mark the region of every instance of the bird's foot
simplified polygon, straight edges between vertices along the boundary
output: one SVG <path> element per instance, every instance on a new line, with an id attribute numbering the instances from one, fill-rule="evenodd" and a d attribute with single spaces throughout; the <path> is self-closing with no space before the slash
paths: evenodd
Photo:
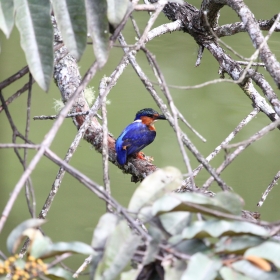
<path id="1" fill-rule="evenodd" d="M 138 158 L 144 160 L 146 159 L 146 157 L 144 153 L 143 152 L 139 152 L 136 154 L 136 158 Z"/>
<path id="2" fill-rule="evenodd" d="M 139 152 L 136 154 L 136 158 L 144 160 L 147 160 L 149 162 L 153 162 L 154 160 L 154 158 L 149 156 L 146 156 L 143 152 Z"/>

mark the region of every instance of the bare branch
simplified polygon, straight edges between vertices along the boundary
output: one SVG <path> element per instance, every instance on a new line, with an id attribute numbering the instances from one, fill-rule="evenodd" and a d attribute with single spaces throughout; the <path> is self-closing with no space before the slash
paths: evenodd
<path id="1" fill-rule="evenodd" d="M 278 184 L 279 183 L 277 183 L 280 177 L 280 171 L 278 171 L 276 175 L 274 177 L 272 181 L 267 188 L 262 196 L 260 200 L 257 204 L 258 207 L 261 207 L 266 199 L 269 193 L 273 188 L 274 186 Z"/>
<path id="2" fill-rule="evenodd" d="M 34 115 L 33 120 L 49 120 L 47 119 L 51 120 L 58 119 L 56 118 L 60 115 L 52 115 L 48 116 L 43 115 L 39 116 L 35 116 Z M 87 112 L 81 112 L 69 114 L 67 114 L 65 118 L 72 118 L 78 116 L 85 116 L 89 114 L 89 111 L 85 111 Z M 99 119 L 103 119 L 102 118 L 97 112 L 96 115 Z"/>
<path id="3" fill-rule="evenodd" d="M 231 148 L 237 146 L 239 147 L 235 150 L 235 151 L 228 155 L 227 156 L 224 162 L 217 168 L 216 172 L 219 174 L 232 162 L 235 158 L 249 146 L 256 141 L 262 138 L 264 135 L 278 127 L 280 124 L 280 119 L 277 119 L 276 121 L 270 124 L 259 131 L 253 135 L 253 136 L 246 140 L 242 142 L 236 144 L 228 145 L 227 145 L 223 148 Z M 214 179 L 210 177 L 203 186 L 204 189 L 208 189 L 211 184 L 212 184 L 213 180 Z"/>
<path id="4" fill-rule="evenodd" d="M 16 92 L 5 101 L 5 104 L 8 105 L 11 103 L 18 97 L 27 90 L 29 89 L 29 83 L 31 82 L 27 82 L 23 87 Z M 2 104 L 0 107 L 0 113 L 2 112 L 4 108 Z M 32 83 L 36 82 L 35 81 L 33 78 Z"/>
<path id="5" fill-rule="evenodd" d="M 172 117 L 163 101 L 161 99 L 157 94 L 152 84 L 142 70 L 136 61 L 134 55 L 128 50 L 124 48 L 124 52 L 128 54 L 128 58 L 131 64 L 135 70 L 137 74 L 145 86 L 146 88 L 151 94 L 154 99 L 161 110 L 165 115 L 175 132 L 175 130 L 173 117 Z M 215 171 L 208 163 L 195 147 L 190 141 L 187 136 L 187 135 L 182 133 L 182 140 L 189 150 L 194 154 L 198 161 L 202 163 L 208 172 L 215 177 L 215 179 L 221 188 L 225 190 L 229 189 L 228 187 L 219 176 L 216 176 L 216 172 Z M 120 34 L 119 39 L 121 45 L 125 46 L 126 44 L 124 39 Z"/>
<path id="6" fill-rule="evenodd" d="M 259 109 L 254 109 L 247 117 L 242 120 L 234 130 L 234 131 L 230 133 L 222 143 L 214 149 L 214 150 L 211 154 L 207 156 L 206 160 L 209 162 L 222 150 L 224 146 L 228 144 L 240 131 L 245 126 L 259 113 Z M 203 165 L 201 163 L 193 172 L 193 176 L 197 176 L 199 172 L 203 169 Z M 179 192 L 183 190 L 181 189 L 188 188 L 189 182 L 189 178 L 187 178 L 184 182 L 182 186 L 178 189 Z"/>
<path id="7" fill-rule="evenodd" d="M 24 67 L 16 73 L 7 79 L 0 83 L 0 89 L 3 89 L 15 81 L 19 79 L 29 72 L 29 70 L 28 66 L 26 66 Z"/>
<path id="8" fill-rule="evenodd" d="M 2 213 L 0 221 L 0 232 L 1 232 L 8 216 L 17 197 L 20 191 L 24 184 L 43 155 L 45 151 L 51 144 L 57 132 L 69 110 L 77 97 L 82 91 L 95 74 L 97 70 L 97 63 L 95 62 L 90 68 L 86 74 L 82 82 L 75 92 L 70 98 L 64 108 L 61 110 L 60 115 L 53 125 L 52 127 L 45 137 L 45 138 L 40 147 L 38 152 L 32 160 L 26 170 L 22 175 L 20 179 L 16 185 Z"/>
<path id="9" fill-rule="evenodd" d="M 108 134 L 107 118 L 106 101 L 106 97 L 102 100 L 101 107 L 103 121 L 102 128 L 102 149 L 103 169 L 103 179 L 105 190 L 108 194 L 110 197 L 111 193 L 109 175 L 109 166 L 108 157 L 109 159 L 108 152 L 108 140 L 107 142 Z M 103 77 L 101 81 L 99 88 L 100 94 L 100 96 L 104 95 L 104 93 L 108 83 L 110 82 L 110 78 Z M 107 212 L 113 212 L 113 210 L 110 204 L 106 203 Z"/>

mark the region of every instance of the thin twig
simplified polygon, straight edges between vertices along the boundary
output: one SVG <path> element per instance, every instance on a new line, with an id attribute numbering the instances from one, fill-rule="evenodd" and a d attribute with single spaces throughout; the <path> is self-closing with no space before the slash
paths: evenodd
<path id="1" fill-rule="evenodd" d="M 0 143 L 0 148 L 19 148 L 17 149 L 23 148 L 34 149 L 38 150 L 40 147 L 40 145 L 30 144 L 25 144 L 9 143 Z"/>
<path id="2" fill-rule="evenodd" d="M 249 115 L 240 122 L 237 126 L 225 139 L 220 145 L 215 148 L 213 152 L 209 154 L 206 158 L 207 161 L 209 162 L 221 151 L 223 147 L 229 143 L 240 131 L 243 127 L 247 125 L 259 112 L 260 110 L 257 108 L 255 108 Z M 196 176 L 197 176 L 199 172 L 203 169 L 203 165 L 201 164 L 194 170 L 193 171 L 193 175 Z M 189 181 L 188 177 L 184 182 L 182 186 L 181 185 L 180 190 L 185 187 L 188 186 L 189 182 Z"/>
<path id="3" fill-rule="evenodd" d="M 72 106 L 76 98 L 85 87 L 95 74 L 98 68 L 97 61 L 88 70 L 80 85 L 75 92 L 70 98 L 64 108 L 61 110 L 60 115 L 53 125 L 52 127 L 45 137 L 43 142 L 42 142 L 39 150 L 35 156 L 30 163 L 26 170 L 22 175 L 20 179 L 16 185 L 2 213 L 0 221 L 0 233 L 3 228 L 7 218 L 19 193 L 27 179 L 30 175 L 43 155 L 45 151 L 51 144 L 55 136 L 65 117 Z"/>
<path id="4" fill-rule="evenodd" d="M 264 135 L 278 127 L 280 124 L 280 119 L 277 119 L 276 121 L 270 124 L 259 131 L 253 135 L 253 136 L 246 140 L 240 143 L 238 143 L 238 148 L 232 153 L 228 155 L 227 156 L 224 162 L 217 168 L 216 172 L 219 174 L 232 162 L 235 158 L 249 146 L 256 141 L 263 137 Z M 205 183 L 203 186 L 204 189 L 208 189 L 212 183 L 214 178 L 210 177 Z M 225 148 L 227 147 L 226 145 Z"/>
<path id="5" fill-rule="evenodd" d="M 167 109 L 167 107 L 162 100 L 157 94 L 152 84 L 148 78 L 144 73 L 137 62 L 136 61 L 134 54 L 130 51 L 124 48 L 124 52 L 128 54 L 128 58 L 131 64 L 145 86 L 146 88 L 151 94 L 154 99 L 161 110 L 165 115 L 174 130 L 174 123 L 173 118 L 170 114 Z M 215 171 L 209 164 L 187 137 L 187 135 L 182 133 L 182 138 L 184 145 L 186 145 L 189 150 L 193 153 L 199 162 L 203 164 L 207 171 L 215 177 L 215 179 L 220 187 L 224 190 L 228 190 L 229 188 L 221 178 L 217 175 Z M 119 37 L 120 44 L 125 46 L 126 42 L 121 34 Z"/>
<path id="6" fill-rule="evenodd" d="M 24 67 L 16 73 L 0 83 L 0 89 L 3 89 L 15 81 L 19 79 L 29 72 L 29 70 L 28 66 L 26 66 Z"/>
<path id="7" fill-rule="evenodd" d="M 197 59 L 195 65 L 197 67 L 200 65 L 201 61 L 203 55 L 204 47 L 200 45 L 199 48 L 197 56 Z"/>
<path id="8" fill-rule="evenodd" d="M 45 153 L 48 158 L 49 158 L 56 164 L 59 166 L 63 166 L 64 169 L 76 179 L 83 184 L 89 189 L 93 192 L 94 192 L 96 196 L 112 205 L 112 206 L 116 211 L 116 212 L 120 214 L 129 222 L 130 226 L 134 228 L 141 236 L 147 240 L 151 240 L 151 238 L 147 232 L 140 226 L 138 224 L 128 213 L 128 211 L 117 202 L 113 197 L 109 196 L 103 187 L 94 182 L 75 168 L 71 166 L 60 158 L 53 152 L 48 148 L 47 147 Z"/>
<path id="9" fill-rule="evenodd" d="M 192 170 L 190 163 L 190 161 L 184 148 L 182 140 L 182 131 L 180 127 L 179 128 L 178 119 L 179 111 L 175 105 L 172 97 L 170 93 L 163 74 L 162 73 L 160 69 L 154 56 L 146 49 L 142 48 L 145 52 L 150 63 L 157 77 L 162 91 L 166 97 L 168 101 L 171 111 L 173 115 L 174 124 L 174 128 L 177 138 L 177 139 L 183 159 L 188 171 L 188 175 L 190 178 L 191 185 L 190 183 L 191 188 L 194 188 L 195 186 Z"/>
<path id="10" fill-rule="evenodd" d="M 47 267 L 48 269 L 63 261 L 65 259 L 73 255 L 71 254 L 73 253 L 65 253 L 61 255 L 57 257 L 56 257 L 55 261 L 54 259 L 51 263 L 49 263 Z"/>
<path id="11" fill-rule="evenodd" d="M 151 12 L 156 11 L 157 8 L 156 5 L 150 4 L 139 4 L 135 6 L 134 9 L 136 11 L 147 11 Z"/>
<path id="12" fill-rule="evenodd" d="M 78 277 L 81 273 L 81 272 L 85 270 L 86 267 L 90 264 L 92 260 L 92 256 L 88 256 L 90 257 L 87 257 L 83 263 L 77 270 L 73 275 L 73 278 L 78 278 Z"/>
<path id="13" fill-rule="evenodd" d="M 25 195 L 29 211 L 32 218 L 36 218 L 36 201 L 35 194 L 31 178 L 29 177 L 25 184 Z M 31 99 L 32 91 L 33 78 L 30 72 L 29 75 L 29 86 L 27 100 L 27 114 L 26 119 L 25 138 L 27 139 L 29 138 L 30 122 Z M 27 149 L 24 149 L 23 166 L 24 170 L 26 170 L 27 158 Z"/>
<path id="14" fill-rule="evenodd" d="M 29 89 L 29 83 L 31 82 L 27 82 L 23 87 L 16 92 L 5 101 L 4 101 L 6 105 L 9 105 L 11 103 L 18 97 L 27 90 Z M 4 108 L 2 104 L 0 107 L 0 113 L 2 112 Z M 34 81 L 36 80 L 32 79 L 32 83 L 36 82 Z"/>
<path id="15" fill-rule="evenodd" d="M 280 171 L 278 171 L 276 175 L 274 177 L 272 181 L 267 188 L 262 196 L 260 200 L 257 204 L 258 207 L 261 207 L 266 199 L 269 193 L 277 183 L 280 177 Z"/>
<path id="16" fill-rule="evenodd" d="M 260 66 L 265 67 L 265 64 L 263 63 L 258 62 L 255 62 L 251 63 L 251 66 Z M 238 64 L 243 65 L 247 65 L 251 62 L 243 61 L 236 61 Z"/>
<path id="17" fill-rule="evenodd" d="M 52 120 L 57 119 L 59 115 L 53 115 L 45 116 L 47 115 L 43 115 L 39 116 L 35 116 L 34 115 L 33 120 L 49 120 L 47 119 Z M 67 114 L 68 115 L 64 118 L 70 118 L 78 116 L 88 115 L 89 113 L 89 111 L 85 111 L 87 112 L 82 112 Z M 103 119 L 102 118 L 97 112 L 96 115 L 99 119 Z"/>
<path id="18" fill-rule="evenodd" d="M 102 117 L 103 118 L 102 131 L 103 136 L 102 143 L 102 150 L 103 170 L 103 179 L 105 190 L 108 194 L 111 197 L 111 193 L 109 176 L 108 147 L 108 132 L 107 119 L 106 100 L 106 96 L 101 103 Z M 107 86 L 110 82 L 110 78 L 108 78 L 104 77 L 101 81 L 99 86 L 100 96 L 103 96 L 105 90 Z M 113 210 L 110 204 L 106 203 L 106 206 L 107 212 L 113 212 Z"/>

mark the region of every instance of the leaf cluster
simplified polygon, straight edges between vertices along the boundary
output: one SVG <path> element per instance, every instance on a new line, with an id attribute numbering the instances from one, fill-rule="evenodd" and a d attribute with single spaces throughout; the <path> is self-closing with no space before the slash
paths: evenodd
<path id="1" fill-rule="evenodd" d="M 91 267 L 92 279 L 115 279 L 119 274 L 122 280 L 129 279 L 246 279 L 280 279 L 279 267 L 280 247 L 279 242 L 271 238 L 268 230 L 259 225 L 242 220 L 241 213 L 244 201 L 236 194 L 223 191 L 212 198 L 199 193 L 175 193 L 171 191 L 182 178 L 180 172 L 171 166 L 166 168 L 159 170 L 147 177 L 137 189 L 131 199 L 128 209 L 134 216 L 136 221 L 142 221 L 144 224 L 130 224 L 130 229 L 125 221 L 117 219 L 116 215 L 108 213 L 102 216 L 95 231 L 92 245 L 95 251 Z M 137 226 L 145 227 L 147 235 L 140 238 Z M 131 270 L 125 271 L 130 261 L 134 264 Z"/>
<path id="2" fill-rule="evenodd" d="M 11 279 L 37 279 L 44 275 L 44 279 L 74 279 L 69 271 L 57 265 L 57 262 L 51 262 L 52 257 L 57 257 L 63 259 L 70 256 L 75 253 L 88 255 L 93 253 L 91 246 L 81 242 L 62 242 L 52 243 L 50 238 L 42 234 L 38 227 L 42 225 L 45 221 L 41 219 L 29 219 L 18 225 L 10 234 L 7 240 L 7 247 L 9 252 L 13 255 L 3 262 L 0 259 L 0 275 L 10 274 L 13 278 Z M 14 255 L 22 240 L 28 236 L 30 243 L 27 254 L 25 259 L 21 258 L 17 255 Z"/>
<path id="3" fill-rule="evenodd" d="M 38 219 L 30 219 L 17 226 L 11 233 L 7 240 L 7 249 L 14 255 L 23 238 L 29 237 L 30 241 L 26 260 L 13 256 L 0 264 L 0 271 L 2 275 L 9 273 L 13 275 L 43 275 L 50 279 L 72 279 L 72 275 L 63 268 L 58 267 L 56 263 L 46 263 L 49 258 L 56 257 L 64 259 L 75 253 L 90 255 L 90 270 L 92 279 L 138 279 L 257 279 L 279 279 L 280 257 L 280 245 L 278 241 L 270 236 L 269 230 L 260 225 L 244 220 L 241 216 L 243 201 L 238 195 L 228 192 L 217 193 L 214 197 L 209 197 L 201 193 L 190 192 L 182 193 L 172 191 L 181 184 L 182 176 L 179 170 L 173 167 L 168 167 L 158 170 L 146 178 L 135 191 L 126 210 L 133 219 L 124 219 L 125 215 L 119 215 L 117 209 L 112 213 L 105 213 L 100 219 L 94 231 L 91 246 L 80 242 L 63 242 L 53 243 L 37 229 L 45 221 Z"/>
<path id="4" fill-rule="evenodd" d="M 15 23 L 20 34 L 21 42 L 21 46 L 25 54 L 30 71 L 34 78 L 41 88 L 47 91 L 52 77 L 54 65 L 53 37 L 60 37 L 60 34 L 54 34 L 52 23 L 56 22 L 63 37 L 59 40 L 64 43 L 71 56 L 79 61 L 86 47 L 88 33 L 92 40 L 94 53 L 100 68 L 104 65 L 107 60 L 109 49 L 109 23 L 113 28 L 120 23 L 127 11 L 130 5 L 129 0 L 88 0 L 84 1 L 76 0 L 55 0 L 51 1 L 41 0 L 13 0 L 0 0 L 0 28 L 8 39 Z M 55 18 L 50 15 L 54 14 Z"/>

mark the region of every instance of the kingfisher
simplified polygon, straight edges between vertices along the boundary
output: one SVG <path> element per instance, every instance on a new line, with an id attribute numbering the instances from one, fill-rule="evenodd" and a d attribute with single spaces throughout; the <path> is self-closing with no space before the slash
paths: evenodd
<path id="1" fill-rule="evenodd" d="M 116 141 L 115 147 L 117 154 L 117 161 L 120 165 L 124 165 L 127 161 L 128 156 L 136 154 L 137 158 L 144 159 L 143 155 L 140 151 L 145 147 L 153 142 L 156 136 L 156 130 L 154 124 L 155 121 L 160 120 L 166 120 L 165 116 L 160 114 L 156 111 L 151 108 L 146 108 L 137 112 L 134 121 L 125 128 L 120 135 Z"/>

